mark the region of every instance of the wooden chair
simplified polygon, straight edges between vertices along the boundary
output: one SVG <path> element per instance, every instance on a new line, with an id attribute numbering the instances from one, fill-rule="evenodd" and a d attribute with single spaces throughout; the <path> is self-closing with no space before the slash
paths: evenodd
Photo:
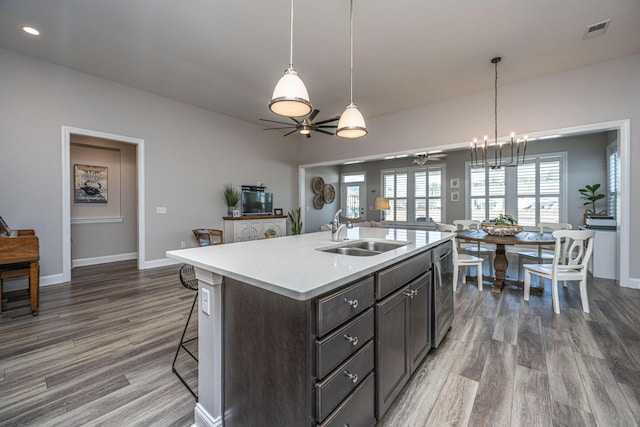
<path id="1" fill-rule="evenodd" d="M 543 252 L 543 250 L 551 250 L 554 248 L 538 245 L 537 251 L 527 251 L 517 252 L 518 256 L 518 281 L 522 281 L 522 275 L 524 259 L 529 259 L 533 263 L 543 264 L 552 262 L 554 258 L 554 255 L 549 253 Z M 539 233 L 542 234 L 549 231 L 564 230 L 571 230 L 573 225 L 566 223 L 550 223 L 542 222 L 538 223 Z M 543 282 L 544 278 L 541 278 L 541 282 Z"/>
<path id="2" fill-rule="evenodd" d="M 580 281 L 580 292 L 583 312 L 590 313 L 587 292 L 587 281 L 588 263 L 592 255 L 595 230 L 557 230 L 551 234 L 556 240 L 554 251 L 554 258 L 552 264 L 525 264 L 524 300 L 529 301 L 530 292 L 531 274 L 537 275 L 551 280 L 552 286 L 553 309 L 556 314 L 560 313 L 557 281 L 564 281 L 564 287 L 568 287 L 566 281 L 573 280 Z"/>
<path id="3" fill-rule="evenodd" d="M 39 240 L 32 229 L 16 230 L 12 233 L 0 216 L 0 314 L 2 311 L 2 292 L 5 279 L 24 277 L 28 277 L 30 298 L 31 311 L 34 316 L 38 315 L 39 303 L 39 278 L 40 274 L 39 265 Z"/>
<path id="4" fill-rule="evenodd" d="M 223 236 L 223 232 L 222 230 L 203 228 L 191 230 L 193 233 L 199 246 L 205 246 L 222 244 L 224 243 Z"/>
<path id="5" fill-rule="evenodd" d="M 477 272 L 477 278 L 478 288 L 481 292 L 483 289 L 483 276 L 482 269 L 483 259 L 469 254 L 459 253 L 457 239 L 454 237 L 452 241 L 452 245 L 453 249 L 452 258 L 454 270 L 453 273 L 453 291 L 455 292 L 457 288 L 458 276 L 458 272 L 461 267 L 465 269 L 462 275 L 462 279 L 463 283 L 466 283 L 466 267 L 471 266 L 476 266 Z M 458 230 L 457 226 L 453 225 L 437 223 L 435 228 L 439 231 L 456 233 Z"/>
<path id="6" fill-rule="evenodd" d="M 461 245 L 460 248 L 461 252 L 480 257 L 487 257 L 487 261 L 489 265 L 489 274 L 494 276 L 493 262 L 495 258 L 495 249 L 491 247 L 482 246 L 480 242 L 470 243 Z M 463 230 L 480 229 L 481 222 L 476 220 L 454 220 L 453 223 L 457 228 Z"/>

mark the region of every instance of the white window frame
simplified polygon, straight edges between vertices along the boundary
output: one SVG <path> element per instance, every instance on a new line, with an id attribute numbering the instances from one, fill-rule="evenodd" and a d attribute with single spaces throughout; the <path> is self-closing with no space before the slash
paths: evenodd
<path id="1" fill-rule="evenodd" d="M 607 145 L 606 150 L 607 155 L 606 160 L 607 166 L 606 189 L 607 199 L 608 215 L 614 216 L 617 220 L 618 216 L 619 206 L 620 170 L 620 157 L 618 149 L 618 143 L 617 141 Z M 616 171 L 611 171 L 611 156 L 616 155 Z M 616 174 L 615 180 L 616 184 L 616 188 L 612 191 L 612 173 Z M 614 209 L 612 209 L 612 205 L 615 201 Z"/>
<path id="2" fill-rule="evenodd" d="M 342 216 L 348 217 L 347 206 L 347 186 L 360 186 L 360 199 L 359 201 L 360 205 L 360 211 L 358 217 L 363 217 L 366 213 L 367 200 L 366 189 L 366 185 L 367 179 L 365 171 L 351 172 L 341 174 L 341 191 L 340 200 L 342 212 Z M 362 176 L 362 180 L 348 182 L 345 182 L 345 178 L 348 177 L 361 176 Z"/>
<path id="3" fill-rule="evenodd" d="M 560 179 L 559 222 L 567 222 L 568 214 L 568 200 L 569 196 L 567 192 L 568 172 L 568 167 L 567 152 L 555 152 L 527 156 L 526 163 L 538 163 L 542 160 L 553 158 L 559 158 L 560 164 Z M 517 204 L 518 200 L 517 187 L 517 175 L 515 167 L 505 167 L 505 213 L 509 214 L 517 219 Z M 471 211 L 471 184 L 470 180 L 471 162 L 467 161 L 465 165 L 465 216 L 470 219 Z M 547 196 L 539 194 L 539 177 L 537 176 L 540 168 L 536 167 L 536 193 L 534 197 L 538 198 Z M 535 225 L 525 227 L 525 229 L 532 230 L 538 229 Z M 536 207 L 536 219 L 539 219 L 539 209 Z M 487 202 L 489 198 L 488 189 L 485 191 Z M 486 218 L 487 221 L 493 218 Z"/>
<path id="4" fill-rule="evenodd" d="M 440 196 L 441 204 L 441 218 L 443 222 L 446 217 L 446 198 L 447 194 L 446 177 L 446 164 L 432 164 L 434 165 L 388 169 L 381 170 L 380 181 L 381 195 L 385 197 L 384 188 L 384 176 L 390 174 L 398 174 L 407 173 L 407 221 L 400 221 L 395 218 L 398 215 L 394 215 L 394 220 L 392 222 L 401 224 L 414 225 L 428 225 L 433 223 L 428 222 L 429 214 L 428 210 L 429 200 L 437 199 L 434 197 L 429 197 L 427 187 L 427 216 L 425 222 L 419 222 L 415 221 L 415 191 L 414 187 L 415 179 L 415 173 L 418 172 L 426 171 L 428 176 L 429 170 L 437 169 L 441 171 L 441 192 Z M 395 197 L 389 199 L 395 200 Z"/>

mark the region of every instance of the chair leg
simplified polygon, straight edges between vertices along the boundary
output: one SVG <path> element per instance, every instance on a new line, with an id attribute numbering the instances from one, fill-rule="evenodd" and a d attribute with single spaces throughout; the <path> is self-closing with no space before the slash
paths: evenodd
<path id="1" fill-rule="evenodd" d="M 481 292 L 483 289 L 483 273 L 482 266 L 483 266 L 482 262 L 481 262 L 477 264 L 477 274 L 478 288 Z"/>
<path id="2" fill-rule="evenodd" d="M 180 342 L 173 360 L 172 367 L 172 372 L 176 374 L 176 375 L 194 397 L 197 402 L 198 396 L 191 388 L 177 371 L 175 368 L 175 365 L 181 348 L 183 349 L 197 362 L 198 360 L 196 356 L 183 345 L 189 342 L 197 338 L 195 338 L 185 341 L 184 338 L 186 334 L 189 324 L 192 315 L 197 301 L 198 296 L 196 292 L 186 324 L 182 334 Z"/>
<path id="3" fill-rule="evenodd" d="M 522 281 L 523 259 L 523 257 L 522 256 L 518 254 L 518 281 Z"/>
<path id="4" fill-rule="evenodd" d="M 458 274 L 459 267 L 456 265 L 454 265 L 453 272 L 453 292 L 455 292 L 457 290 Z"/>
<path id="5" fill-rule="evenodd" d="M 462 272 L 462 283 L 465 284 L 466 284 L 467 271 L 467 267 L 465 266 L 464 266 L 461 268 Z"/>
<path id="6" fill-rule="evenodd" d="M 531 273 L 530 271 L 525 269 L 524 272 L 524 299 L 525 301 L 529 301 L 530 295 Z"/>
<path id="7" fill-rule="evenodd" d="M 587 283 L 586 276 L 584 279 L 580 281 L 580 292 L 582 303 L 583 311 L 586 313 L 590 313 L 590 311 L 587 292 Z"/>
<path id="8" fill-rule="evenodd" d="M 552 287 L 552 293 L 553 307 L 554 313 L 559 314 L 560 314 L 559 300 L 558 289 L 558 283 L 557 279 L 553 278 L 552 279 L 551 283 Z"/>

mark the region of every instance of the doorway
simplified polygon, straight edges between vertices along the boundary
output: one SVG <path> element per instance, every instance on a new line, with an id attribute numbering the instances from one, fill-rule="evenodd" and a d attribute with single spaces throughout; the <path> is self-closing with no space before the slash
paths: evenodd
<path id="1" fill-rule="evenodd" d="M 145 255 L 144 193 L 144 140 L 130 137 L 89 130 L 62 126 L 62 133 L 62 226 L 63 230 L 62 241 L 63 282 L 68 282 L 71 278 L 72 257 L 71 252 L 71 226 L 72 186 L 71 177 L 72 173 L 71 156 L 71 146 L 73 138 L 82 138 L 87 137 L 113 141 L 124 144 L 132 144 L 135 148 L 136 169 L 135 178 L 137 189 L 136 215 L 137 219 L 137 263 L 139 271 L 144 269 Z"/>

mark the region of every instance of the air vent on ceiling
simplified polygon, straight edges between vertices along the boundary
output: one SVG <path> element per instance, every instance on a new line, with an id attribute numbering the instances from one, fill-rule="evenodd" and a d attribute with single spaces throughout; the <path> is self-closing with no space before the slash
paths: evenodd
<path id="1" fill-rule="evenodd" d="M 593 24 L 588 26 L 583 37 L 583 39 L 591 38 L 597 36 L 601 35 L 605 33 L 609 25 L 611 20 L 608 20 Z"/>

